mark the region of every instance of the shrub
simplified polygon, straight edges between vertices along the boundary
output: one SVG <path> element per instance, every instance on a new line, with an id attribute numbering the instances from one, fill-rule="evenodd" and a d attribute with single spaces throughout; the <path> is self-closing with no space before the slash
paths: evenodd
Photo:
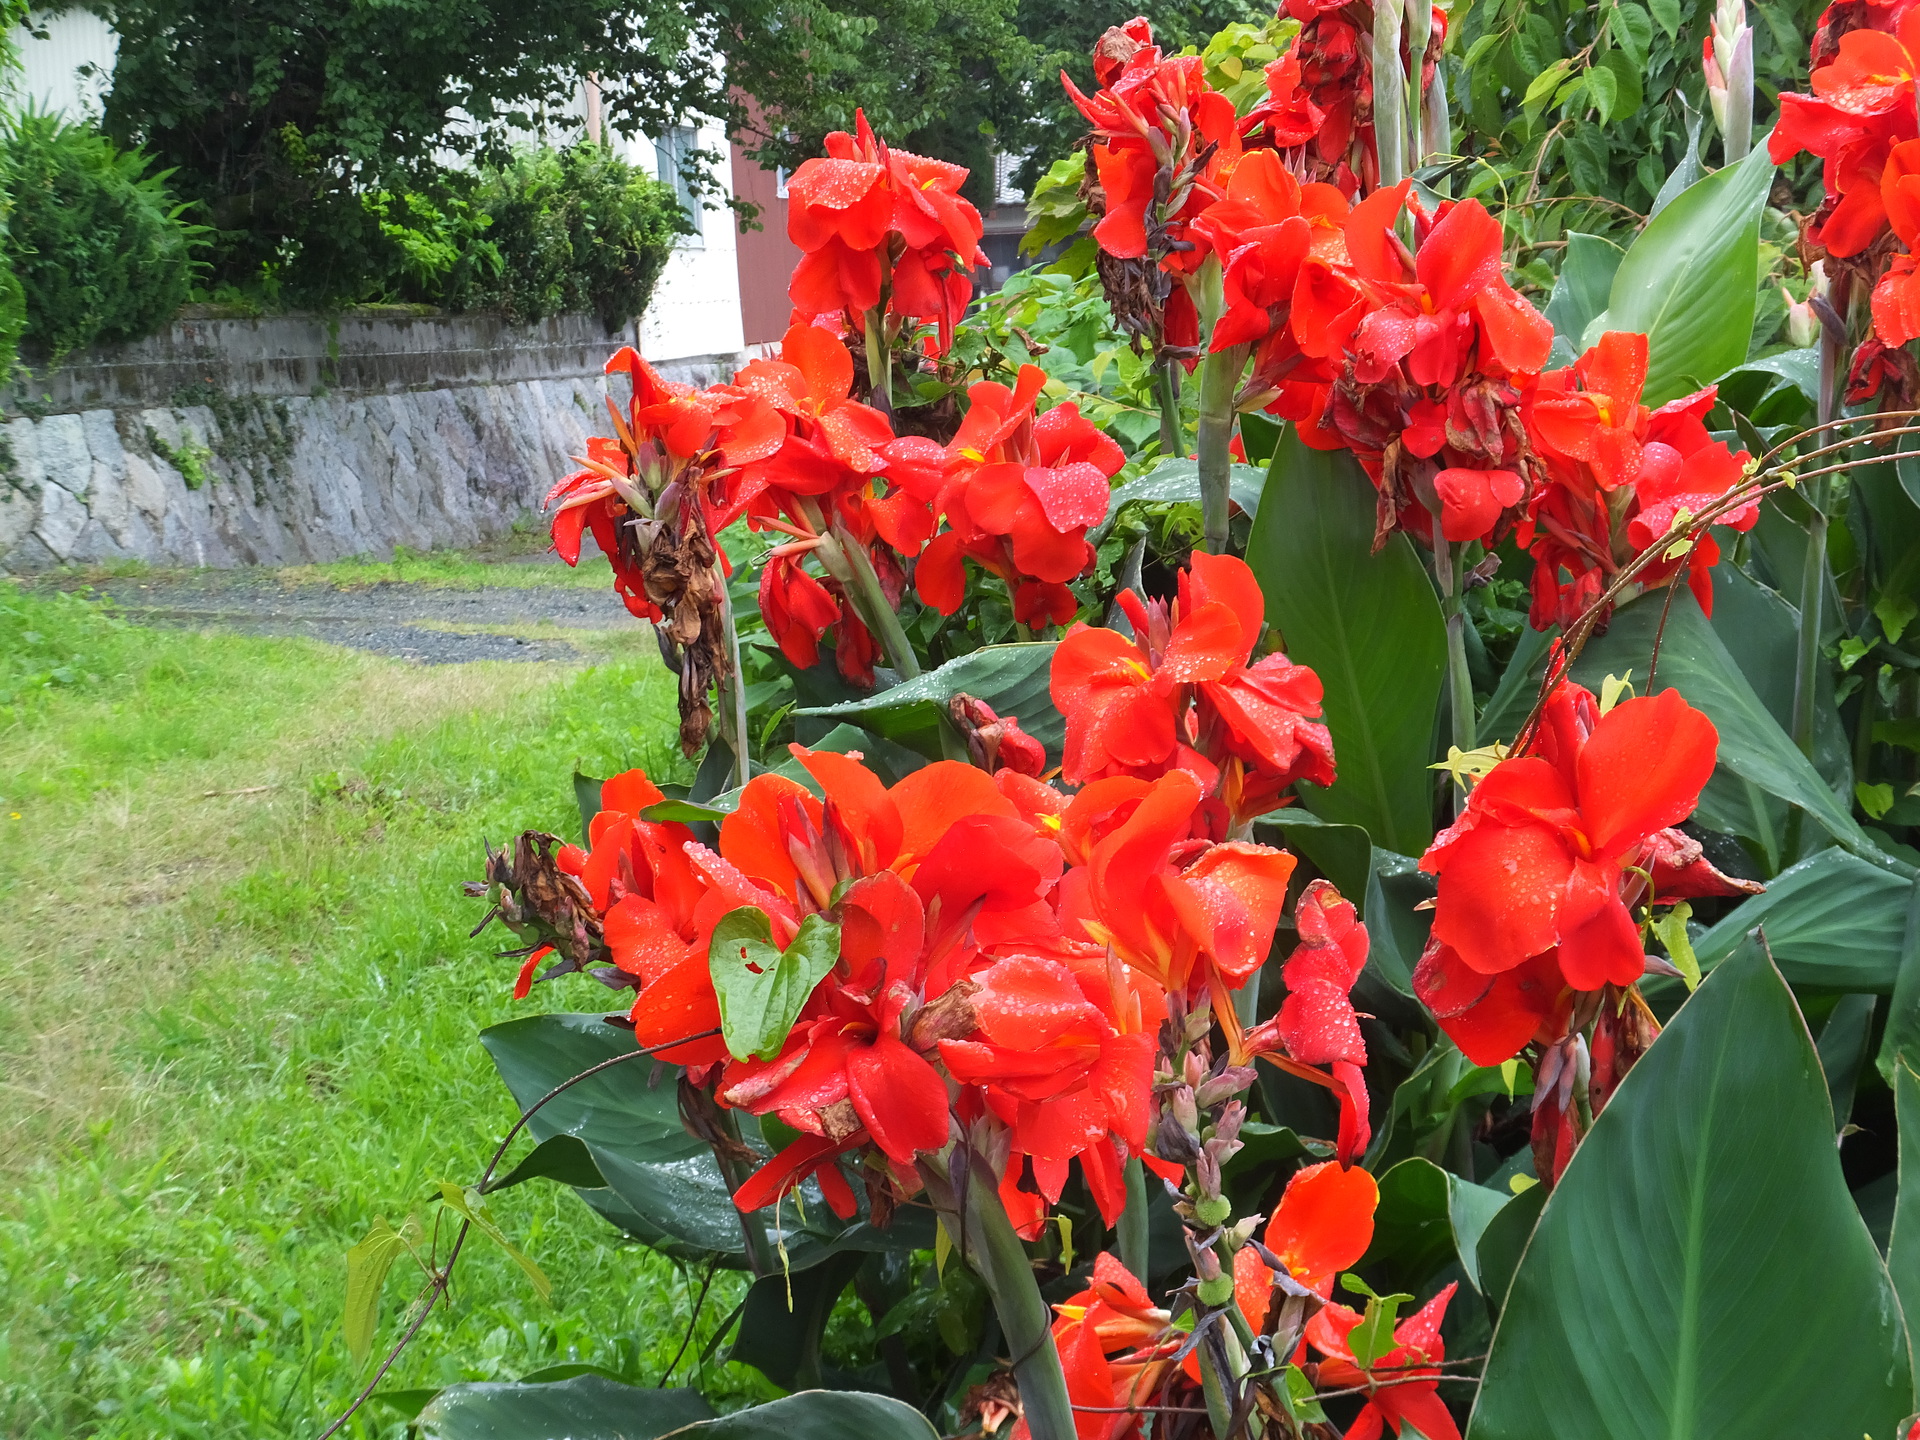
<path id="1" fill-rule="evenodd" d="M 11 192 L 13 203 L 6 242 L 11 268 L 25 292 L 25 346 L 50 360 L 95 342 L 137 338 L 161 327 L 190 296 L 194 273 L 193 251 L 205 228 L 186 223 L 166 184 L 167 172 L 149 173 L 149 159 L 139 150 L 121 150 L 90 125 L 66 123 L 56 116 L 30 110 L 9 118 L 0 132 L 0 184 Z"/>
<path id="2" fill-rule="evenodd" d="M 506 164 L 481 171 L 471 205 L 491 219 L 484 243 L 465 246 L 436 298 L 450 309 L 495 309 L 515 320 L 533 320 L 574 310 L 598 314 L 610 334 L 644 309 L 677 237 L 689 228 L 671 188 L 595 145 L 582 143 L 561 151 L 542 148 L 521 149 Z"/>

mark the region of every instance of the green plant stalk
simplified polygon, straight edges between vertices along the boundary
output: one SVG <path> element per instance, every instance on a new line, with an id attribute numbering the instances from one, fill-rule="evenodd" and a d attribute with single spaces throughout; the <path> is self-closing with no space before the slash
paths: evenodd
<path id="1" fill-rule="evenodd" d="M 1422 85 L 1424 53 L 1428 45 L 1431 32 L 1431 7 L 1420 0 L 1415 0 L 1405 9 L 1405 27 L 1407 38 L 1407 108 L 1409 143 L 1410 171 L 1418 170 L 1425 160 L 1427 135 L 1426 113 L 1428 98 Z"/>
<path id="2" fill-rule="evenodd" d="M 1463 752 L 1475 750 L 1477 743 L 1477 719 L 1464 638 L 1467 619 L 1463 597 L 1464 548 L 1438 537 L 1434 553 L 1435 568 L 1442 592 L 1442 606 L 1445 624 L 1451 742 Z M 1456 808 L 1464 803 L 1464 793 L 1455 785 Z"/>
<path id="3" fill-rule="evenodd" d="M 885 329 L 885 302 L 865 312 L 864 323 L 864 344 L 870 387 L 870 403 L 891 418 L 893 411 L 891 392 L 891 362 Z"/>
<path id="4" fill-rule="evenodd" d="M 1051 1333 L 1052 1311 L 1040 1293 L 1029 1258 L 1003 1207 L 991 1171 L 972 1178 L 961 1198 L 953 1196 L 946 1154 L 927 1154 L 919 1161 L 960 1204 L 958 1215 L 942 1207 L 939 1217 L 957 1251 L 961 1252 L 989 1291 L 1011 1357 L 1024 1412 L 1033 1440 L 1076 1440 L 1076 1425 L 1060 1358 Z"/>
<path id="5" fill-rule="evenodd" d="M 1117 1244 L 1122 1264 L 1137 1278 L 1146 1284 L 1150 1250 L 1150 1239 L 1148 1223 L 1148 1197 L 1144 1177 L 1144 1166 L 1138 1155 L 1127 1159 L 1123 1172 L 1126 1194 L 1126 1202 L 1117 1227 Z"/>
<path id="6" fill-rule="evenodd" d="M 1160 413 L 1160 449 L 1162 457 L 1180 457 L 1184 452 L 1184 437 L 1179 408 L 1179 385 L 1181 365 L 1176 358 L 1161 355 L 1156 361 L 1157 378 L 1156 391 Z"/>
<path id="7" fill-rule="evenodd" d="M 915 678 L 922 673 L 916 654 L 893 607 L 887 599 L 865 549 L 837 524 L 828 525 L 812 497 L 798 497 L 802 514 L 821 542 L 816 551 L 824 567 L 838 580 L 862 622 L 879 639 L 893 665 L 903 678 Z"/>
<path id="8" fill-rule="evenodd" d="M 1378 0 L 1374 7 L 1374 26 L 1372 38 L 1373 113 L 1377 116 L 1398 116 L 1406 112 L 1405 74 L 1400 57 L 1400 45 L 1407 0 Z M 1399 124 L 1379 124 L 1375 129 L 1380 188 L 1389 188 L 1408 175 L 1406 128 Z"/>
<path id="9" fill-rule="evenodd" d="M 723 708 L 731 717 L 730 728 L 736 759 L 735 773 L 738 785 L 745 785 L 752 775 L 747 726 L 748 714 L 741 650 L 730 590 L 725 576 L 717 562 L 712 568 L 712 581 L 720 598 L 723 638 L 730 659 L 730 672 L 725 683 L 727 693 L 723 700 Z"/>
<path id="10" fill-rule="evenodd" d="M 1814 747 L 1814 718 L 1815 694 L 1821 657 L 1822 604 L 1827 561 L 1826 481 L 1822 480 L 1808 485 L 1806 498 L 1812 512 L 1807 527 L 1807 546 L 1801 579 L 1792 724 L 1792 738 L 1803 752 L 1811 758 Z"/>
<path id="11" fill-rule="evenodd" d="M 1198 1350 L 1202 1378 L 1203 1396 L 1210 1426 L 1217 1440 L 1226 1440 L 1232 1433 L 1232 1408 L 1221 1379 L 1217 1372 L 1212 1352 L 1204 1343 Z"/>
<path id="12" fill-rule="evenodd" d="M 1236 419 L 1234 404 L 1249 347 L 1241 345 L 1207 355 L 1201 366 L 1200 408 L 1197 429 L 1198 470 L 1203 522 L 1203 547 L 1211 554 L 1226 554 L 1229 546 L 1231 446 Z"/>

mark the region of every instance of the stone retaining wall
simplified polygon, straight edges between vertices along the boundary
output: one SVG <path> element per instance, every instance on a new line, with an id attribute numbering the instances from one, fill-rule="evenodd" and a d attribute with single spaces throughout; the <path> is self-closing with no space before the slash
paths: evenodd
<path id="1" fill-rule="evenodd" d="M 28 573 L 66 564 L 136 559 L 158 565 L 231 566 L 322 562 L 358 554 L 476 544 L 531 514 L 593 433 L 606 433 L 604 360 L 623 341 L 586 317 L 562 317 L 537 326 L 511 327 L 492 317 L 347 317 L 339 319 L 181 320 L 166 335 L 110 351 L 89 352 L 15 390 L 0 429 L 0 572 Z M 660 366 L 676 378 L 704 382 L 731 373 L 730 356 Z"/>

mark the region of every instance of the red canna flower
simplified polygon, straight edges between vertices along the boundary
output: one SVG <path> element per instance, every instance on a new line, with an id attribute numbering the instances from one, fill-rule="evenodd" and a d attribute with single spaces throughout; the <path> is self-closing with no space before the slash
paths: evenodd
<path id="1" fill-rule="evenodd" d="M 936 507 L 950 527 L 930 542 L 916 570 L 915 585 L 922 600 L 944 614 L 954 614 L 965 596 L 964 560 L 969 558 L 1008 583 L 1018 621 L 1029 626 L 1066 623 L 1079 608 L 1066 584 L 1093 565 L 1094 551 L 1084 538 L 1089 527 L 1105 519 L 1110 500 L 1109 478 L 1124 464 L 1124 452 L 1068 402 L 1035 417 L 1033 407 L 1047 377 L 1037 366 L 1022 365 L 1014 391 L 993 382 L 979 382 L 969 389 L 971 406 L 952 442 L 942 449 L 923 439 L 903 439 L 888 449 L 893 470 L 903 487 L 921 492 L 937 484 Z"/>
<path id="2" fill-rule="evenodd" d="M 1148 1414 L 1110 1413 L 1128 1406 L 1152 1406 L 1185 1336 L 1171 1329 L 1170 1313 L 1154 1305 L 1143 1284 L 1112 1254 L 1098 1255 L 1088 1287 L 1054 1308 L 1057 1316 L 1051 1334 L 1059 1353 L 1075 1415 L 1076 1440 L 1133 1440 L 1142 1433 Z M 1011 1440 L 1030 1440 L 1030 1431 L 1023 1416 L 1011 1431 Z"/>
<path id="3" fill-rule="evenodd" d="M 1281 793 L 1299 779 L 1327 785 L 1335 776 L 1329 733 L 1318 721 L 1322 691 L 1317 675 L 1276 653 L 1248 664 L 1264 622 L 1264 598 L 1250 568 L 1235 557 L 1195 553 L 1180 580 L 1180 597 L 1172 607 L 1124 591 L 1118 601 L 1134 627 L 1133 640 L 1109 630 L 1078 627 L 1060 643 L 1052 663 L 1051 696 L 1068 723 L 1062 775 L 1071 784 L 1117 775 L 1151 778 L 1178 766 L 1217 781 L 1225 808 L 1236 826 L 1286 802 Z"/>
<path id="4" fill-rule="evenodd" d="M 1353 906 L 1327 880 L 1315 879 L 1301 892 L 1294 915 L 1300 942 L 1281 970 L 1288 992 L 1277 1015 L 1248 1033 L 1242 1048 L 1280 1063 L 1292 1072 L 1324 1084 L 1323 1076 L 1307 1067 L 1328 1066 L 1340 1107 L 1337 1155 L 1343 1168 L 1364 1150 L 1370 1138 L 1369 1099 L 1362 1072 L 1368 1056 L 1350 994 L 1366 964 L 1370 939 Z"/>
<path id="5" fill-rule="evenodd" d="M 1491 977 L 1509 972 L 1557 947 L 1557 967 L 1573 990 L 1632 984 L 1646 963 L 1629 905 L 1645 884 L 1627 871 L 1640 865 L 1653 838 L 1689 815 L 1714 767 L 1718 735 L 1712 723 L 1674 691 L 1622 702 L 1601 717 L 1590 691 L 1564 682 L 1550 699 L 1534 754 L 1504 759 L 1472 790 L 1464 814 L 1427 850 L 1420 867 L 1440 878 L 1432 934 L 1470 969 Z"/>
<path id="6" fill-rule="evenodd" d="M 1175 770 L 1154 781 L 1126 820 L 1094 845 L 1086 874 L 1082 924 L 1086 932 L 1160 987 L 1195 999 L 1210 994 L 1223 1021 L 1233 1012 L 1228 994 L 1246 981 L 1264 961 L 1282 910 L 1295 857 L 1270 847 L 1242 842 L 1211 844 L 1189 840 L 1203 793 L 1189 773 Z"/>
<path id="7" fill-rule="evenodd" d="M 805 253 L 788 286 L 797 321 L 827 318 L 859 329 L 879 318 L 883 296 L 887 314 L 936 325 L 935 354 L 944 354 L 951 346 L 953 328 L 973 294 L 969 268 L 986 260 L 979 247 L 984 225 L 976 209 L 958 193 L 969 172 L 963 167 L 889 148 L 877 139 L 861 111 L 856 113 L 856 133 L 834 132 L 826 138 L 827 157 L 804 161 L 789 181 L 789 235 Z"/>
<path id="8" fill-rule="evenodd" d="M 1095 955 L 1083 976 L 1061 960 L 1028 953 L 1004 956 L 972 976 L 971 1008 L 977 1029 L 969 1038 L 940 1040 L 940 1057 L 954 1079 L 980 1088 L 987 1108 L 1011 1130 L 1014 1152 L 1029 1158 L 1038 1192 L 1049 1203 L 1058 1202 L 1071 1160 L 1078 1158 L 1104 1218 L 1114 1224 L 1126 1202 L 1120 1164 L 1145 1148 L 1154 1051 L 1154 1039 L 1141 1026 L 1141 1007 L 1125 974 L 1108 973 L 1104 955 Z M 1017 1166 L 1009 1164 L 1005 1189 L 1019 1179 Z"/>
<path id="9" fill-rule="evenodd" d="M 1427 1440 L 1460 1440 L 1460 1432 L 1438 1394 L 1439 1362 L 1445 1358 L 1440 1325 L 1457 1285 L 1449 1284 L 1424 1306 L 1394 1328 L 1395 1347 L 1365 1369 L 1359 1366 L 1348 1341 L 1364 1316 L 1341 1304 L 1328 1304 L 1307 1322 L 1306 1338 L 1325 1358 L 1318 1365 L 1318 1384 L 1332 1388 L 1368 1387 L 1368 1399 L 1346 1431 L 1347 1440 L 1378 1440 L 1389 1426 L 1397 1437 L 1409 1423 Z"/>
<path id="10" fill-rule="evenodd" d="M 1218 193 L 1211 172 L 1231 166 L 1239 154 L 1238 122 L 1232 103 L 1205 83 L 1203 60 L 1197 55 L 1163 57 L 1143 19 L 1111 32 L 1100 42 L 1110 60 L 1096 71 L 1102 86 L 1093 98 L 1084 95 L 1063 71 L 1060 78 L 1071 100 L 1092 125 L 1095 139 L 1089 150 L 1104 197 L 1104 213 L 1093 229 L 1094 238 L 1105 252 L 1120 258 L 1146 257 L 1150 252 L 1183 270 L 1195 269 L 1206 251 L 1190 249 L 1192 221 Z"/>
<path id="11" fill-rule="evenodd" d="M 1840 261 L 1865 254 L 1887 231 L 1888 213 L 1882 192 L 1883 171 L 1895 147 L 1920 135 L 1915 119 L 1914 56 L 1920 53 L 1920 21 L 1909 8 L 1877 18 L 1890 28 L 1857 28 L 1840 35 L 1836 45 L 1815 37 L 1815 65 L 1810 78 L 1811 95 L 1781 94 L 1779 122 L 1769 138 L 1770 157 L 1779 165 L 1806 149 L 1824 161 L 1825 199 L 1807 229 L 1808 238 Z"/>
<path id="12" fill-rule="evenodd" d="M 1537 628 L 1570 623 L 1597 599 L 1619 568 L 1669 537 L 1676 526 L 1723 499 L 1744 477 L 1749 456 L 1713 439 L 1703 423 L 1717 396 L 1713 386 L 1652 411 L 1639 403 L 1647 372 L 1646 336 L 1609 332 L 1571 368 L 1544 373 L 1527 402 L 1523 417 L 1531 444 L 1547 475 L 1515 537 L 1534 557 L 1532 624 Z M 1712 612 L 1711 566 L 1718 562 L 1719 548 L 1710 535 L 1689 553 L 1662 559 L 1641 572 L 1642 586 L 1664 584 L 1682 564 L 1704 613 Z M 1746 504 L 1729 511 L 1719 522 L 1740 531 L 1757 521 L 1758 504 Z"/>
<path id="13" fill-rule="evenodd" d="M 1323 447 L 1335 436 L 1351 448 L 1379 490 L 1377 541 L 1401 527 L 1431 542 L 1436 525 L 1447 540 L 1495 540 L 1526 497 L 1523 437 L 1509 420 L 1523 389 L 1549 355 L 1552 327 L 1503 278 L 1500 225 L 1475 201 L 1441 204 L 1431 217 L 1416 202 L 1412 208 L 1416 248 L 1409 252 L 1395 229 L 1410 192 L 1406 182 L 1362 200 L 1342 222 L 1347 257 L 1312 255 L 1304 262 L 1295 290 L 1290 327 L 1301 354 L 1337 369 L 1322 413 L 1301 433 Z"/>
<path id="14" fill-rule="evenodd" d="M 1886 346 L 1901 346 L 1920 336 L 1920 275 L 1916 275 L 1915 249 L 1920 246 L 1920 140 L 1909 140 L 1893 148 L 1881 178 L 1881 193 L 1890 226 L 1907 252 L 1896 256 L 1872 292 L 1873 331 Z"/>
<path id="15" fill-rule="evenodd" d="M 1358 1263 L 1372 1243 L 1379 1189 L 1367 1170 L 1326 1162 L 1301 1168 L 1291 1175 L 1262 1237 L 1264 1245 L 1285 1266 L 1290 1279 L 1326 1300 L 1337 1275 Z M 1249 1246 L 1236 1252 L 1234 1270 L 1236 1299 L 1254 1332 L 1261 1333 L 1270 1303 L 1274 1277 L 1258 1251 Z"/>

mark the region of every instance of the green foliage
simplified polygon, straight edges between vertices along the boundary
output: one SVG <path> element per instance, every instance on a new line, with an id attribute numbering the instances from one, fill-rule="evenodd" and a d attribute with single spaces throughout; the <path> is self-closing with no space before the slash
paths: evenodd
<path id="1" fill-rule="evenodd" d="M 24 344 L 43 358 L 55 359 L 90 344 L 137 338 L 164 326 L 190 296 L 202 227 L 185 223 L 168 187 L 168 173 L 150 174 L 148 158 L 136 149 L 121 149 L 87 124 L 70 124 L 52 115 L 29 110 L 9 117 L 0 129 L 0 185 L 13 197 L 5 244 L 7 259 L 25 292 Z M 7 346 L 6 298 L 0 294 L 0 350 Z"/>
<path id="2" fill-rule="evenodd" d="M 1907 1338 L 1889 1277 L 1842 1180 L 1827 1092 L 1804 1019 L 1757 939 L 1708 978 L 1609 1101 L 1548 1201 L 1502 1313 L 1468 1435 L 1474 1440 L 1515 1440 L 1549 1433 L 1570 1440 L 1686 1435 L 1701 1440 L 1806 1429 L 1838 1435 L 1890 1436 L 1914 1404 Z"/>
<path id="3" fill-rule="evenodd" d="M 477 1179 L 474 1136 L 501 1136 L 516 1114 L 473 1029 L 529 1013 L 501 990 L 498 961 L 477 962 L 461 881 L 475 877 L 476 835 L 503 838 L 528 823 L 560 832 L 575 824 L 563 777 L 575 761 L 601 775 L 637 763 L 675 777 L 672 681 L 648 646 L 592 671 L 527 665 L 410 666 L 306 641 L 132 627 L 80 597 L 0 587 L 0 877 L 11 894 L 37 898 L 0 919 L 0 1053 L 15 1094 L 0 1214 L 0 1432 L 27 1440 L 312 1436 L 368 1379 L 342 1340 L 343 1257 L 383 1211 L 396 1227 L 441 1176 Z M 455 1277 L 459 1305 L 434 1316 L 382 1389 L 513 1379 L 572 1359 L 653 1391 L 689 1329 L 699 1288 L 662 1255 L 622 1245 L 564 1189 L 531 1182 L 489 1197 L 502 1226 L 554 1280 L 557 1306 L 541 1303 L 504 1252 L 470 1242 Z M 675 1375 L 726 1408 L 775 1393 L 749 1368 L 727 1364 L 719 1329 L 746 1286 L 722 1269 Z M 377 1347 L 383 1351 L 414 1288 L 390 1275 Z M 393 1412 L 376 1403 L 362 1433 L 394 1431 Z M 541 986 L 535 1003 L 574 1000 Z"/>
<path id="4" fill-rule="evenodd" d="M 709 948 L 709 963 L 727 1049 L 738 1060 L 772 1060 L 779 1055 L 807 998 L 840 958 L 840 925 L 819 913 L 806 916 L 784 951 L 772 943 L 770 918 L 761 910 L 744 906 L 723 916 L 714 926 Z"/>
<path id="5" fill-rule="evenodd" d="M 428 194 L 430 206 L 457 229 L 431 182 L 445 153 L 505 161 L 511 134 L 539 130 L 575 101 L 581 74 L 600 75 L 612 123 L 625 133 L 657 132 L 686 114 L 734 115 L 718 66 L 687 60 L 696 44 L 714 39 L 717 18 L 655 3 L 640 12 L 608 0 L 538 0 L 450 7 L 421 0 L 398 4 L 354 0 L 321 11 L 294 0 L 251 0 L 235 5 L 193 0 L 116 0 L 105 8 L 120 41 L 106 112 L 108 131 L 123 143 L 138 141 L 174 169 L 179 193 L 200 202 L 216 231 L 212 282 L 252 291 L 277 286 L 285 303 L 310 306 L 364 299 L 370 282 L 437 258 L 382 226 L 431 234 L 428 215 L 367 208 L 364 196 Z"/>
<path id="6" fill-rule="evenodd" d="M 642 1389 L 591 1373 L 543 1384 L 466 1383 L 448 1387 L 432 1399 L 416 1418 L 422 1440 L 529 1440 L 563 1434 L 577 1440 L 650 1440 L 712 1416 L 712 1409 L 697 1392 L 685 1389 Z"/>
<path id="7" fill-rule="evenodd" d="M 1610 329 L 1644 334 L 1648 337 L 1648 374 L 1642 401 L 1652 407 L 1694 392 L 1745 360 L 1753 330 L 1761 212 L 1775 171 L 1763 145 L 1739 163 L 1689 187 L 1647 225 L 1620 260 L 1612 277 L 1608 310 L 1589 321 L 1580 349 Z M 1622 2 L 1616 13 L 1633 7 Z"/>
<path id="8" fill-rule="evenodd" d="M 454 310 L 494 310 L 518 322 L 582 310 L 598 315 L 610 335 L 643 312 L 677 237 L 691 229 L 670 185 L 656 181 L 598 146 L 583 143 L 563 150 L 521 149 L 501 166 L 485 168 L 465 204 L 480 225 L 443 271 L 419 288 L 422 295 Z"/>
<path id="9" fill-rule="evenodd" d="M 1435 591 L 1405 535 L 1395 535 L 1378 555 L 1371 554 L 1374 518 L 1372 490 L 1349 453 L 1308 450 L 1290 430 L 1275 452 L 1247 557 L 1268 599 L 1267 620 L 1278 630 L 1282 647 L 1295 663 L 1310 665 L 1323 678 L 1327 722 L 1338 739 L 1339 778 L 1331 788 L 1313 791 L 1304 802 L 1323 818 L 1361 825 L 1379 845 L 1406 854 L 1420 854 L 1433 834 L 1428 761 L 1445 660 L 1443 625 Z"/>

